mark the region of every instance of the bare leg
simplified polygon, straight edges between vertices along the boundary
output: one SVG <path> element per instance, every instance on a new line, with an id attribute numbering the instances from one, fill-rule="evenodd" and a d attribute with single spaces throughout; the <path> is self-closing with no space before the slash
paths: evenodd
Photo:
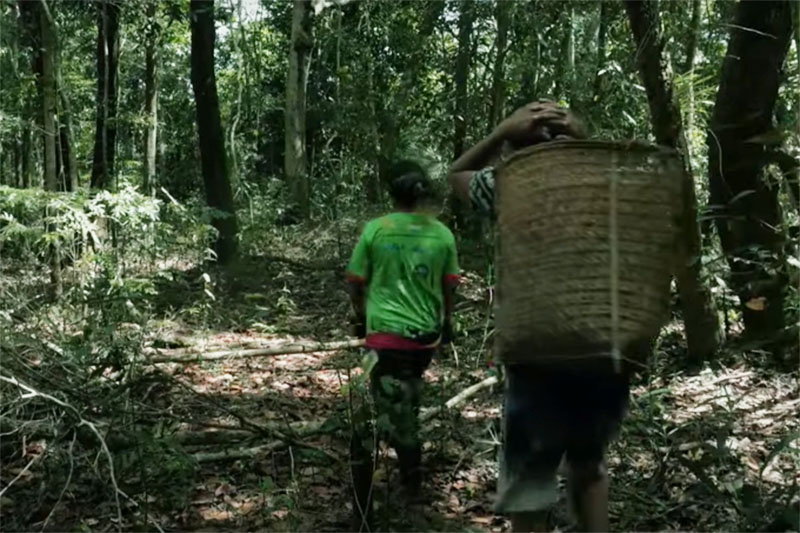
<path id="1" fill-rule="evenodd" d="M 515 513 L 510 515 L 511 525 L 511 532 L 545 532 L 549 531 L 548 523 L 547 519 L 548 515 L 548 511 L 535 511 L 537 512 Z"/>
<path id="2" fill-rule="evenodd" d="M 605 532 L 609 531 L 608 504 L 608 479 L 605 464 L 600 464 L 588 464 L 570 465 L 569 474 L 569 485 L 571 504 L 577 518 L 580 531 Z"/>

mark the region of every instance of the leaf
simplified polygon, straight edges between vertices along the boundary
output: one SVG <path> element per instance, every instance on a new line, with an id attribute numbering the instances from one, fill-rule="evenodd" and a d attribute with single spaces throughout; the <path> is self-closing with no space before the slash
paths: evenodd
<path id="1" fill-rule="evenodd" d="M 792 266 L 796 268 L 800 268 L 800 260 L 796 257 L 792 256 L 788 256 L 786 259 L 787 263 Z"/>

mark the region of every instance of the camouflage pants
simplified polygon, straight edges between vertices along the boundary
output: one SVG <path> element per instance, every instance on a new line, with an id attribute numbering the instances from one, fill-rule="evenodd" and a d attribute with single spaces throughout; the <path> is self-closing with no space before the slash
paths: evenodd
<path id="1" fill-rule="evenodd" d="M 371 510 L 371 486 L 375 457 L 374 440 L 384 441 L 394 448 L 397 454 L 402 484 L 412 489 L 421 483 L 421 440 L 419 436 L 419 422 L 418 418 L 423 381 L 423 373 L 431 361 L 433 351 L 408 351 L 380 350 L 378 354 L 378 360 L 370 373 L 370 388 L 375 408 L 374 429 L 371 424 L 359 423 L 354 429 L 354 434 L 351 440 L 351 466 L 357 507 L 367 516 Z M 368 417 L 359 416 L 360 421 Z"/>

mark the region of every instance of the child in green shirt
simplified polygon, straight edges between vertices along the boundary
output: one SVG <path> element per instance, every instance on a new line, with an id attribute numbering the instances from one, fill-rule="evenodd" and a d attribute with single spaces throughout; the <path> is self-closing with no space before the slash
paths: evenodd
<path id="1" fill-rule="evenodd" d="M 432 185 L 424 170 L 414 162 L 401 162 L 393 168 L 390 190 L 396 209 L 391 213 L 367 223 L 352 254 L 347 274 L 359 335 L 365 335 L 367 347 L 375 351 L 378 358 L 369 378 L 378 418 L 388 421 L 389 427 L 378 427 L 379 432 L 397 452 L 402 484 L 408 493 L 417 493 L 421 485 L 421 442 L 418 436 L 418 410 L 424 371 L 431 362 L 433 352 L 440 344 L 449 340 L 452 299 L 459 277 L 457 254 L 453 235 L 445 225 L 421 210 L 421 204 L 430 197 Z M 354 439 L 353 459 L 357 498 L 362 509 L 369 509 L 369 485 L 366 480 L 371 480 L 372 455 L 360 439 Z M 364 480 L 360 489 L 358 479 Z"/>

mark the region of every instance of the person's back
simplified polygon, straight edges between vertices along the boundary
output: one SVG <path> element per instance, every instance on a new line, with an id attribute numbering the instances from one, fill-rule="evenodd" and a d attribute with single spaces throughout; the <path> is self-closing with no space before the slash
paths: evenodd
<path id="1" fill-rule="evenodd" d="M 570 498 L 581 530 L 608 531 L 607 493 L 609 487 L 604 463 L 607 445 L 615 435 L 626 412 L 629 393 L 629 377 L 627 372 L 617 373 L 610 370 L 581 368 L 562 368 L 528 364 L 506 364 L 503 445 L 495 510 L 510 516 L 513 531 L 542 531 L 548 529 L 547 513 L 557 500 L 556 474 L 562 458 L 567 460 Z M 452 165 L 448 179 L 456 194 L 478 211 L 487 214 L 494 214 L 495 172 L 489 161 L 506 143 L 516 149 L 552 140 L 585 137 L 586 133 L 576 116 L 554 104 L 541 102 L 525 106 L 506 119 L 487 137 L 465 152 Z M 519 361 L 509 351 L 531 349 L 525 346 L 511 348 L 500 345 L 495 357 L 500 360 Z"/>
<path id="2" fill-rule="evenodd" d="M 353 255 L 348 274 L 368 281 L 366 303 L 367 347 L 375 349 L 405 349 L 415 342 L 430 344 L 438 338 L 444 304 L 443 283 L 447 283 L 448 276 L 457 277 L 457 265 L 454 253 L 454 239 L 451 231 L 432 216 L 416 212 L 395 212 L 370 221 L 365 227 L 362 238 Z"/>
<path id="3" fill-rule="evenodd" d="M 419 435 L 418 414 L 424 371 L 431 362 L 433 351 L 449 337 L 453 292 L 459 278 L 455 240 L 449 229 L 421 209 L 421 203 L 431 195 L 431 183 L 419 165 L 408 162 L 395 170 L 397 177 L 391 183 L 390 192 L 395 203 L 395 212 L 368 222 L 353 252 L 347 272 L 356 320 L 357 335 L 366 337 L 365 345 L 378 355 L 370 374 L 371 389 L 377 414 L 383 421 L 377 429 L 379 438 L 387 440 L 397 453 L 402 485 L 410 496 L 420 496 L 422 447 Z M 356 517 L 355 530 L 361 530 L 370 522 L 373 466 L 372 434 L 359 434 L 367 428 L 355 428 L 356 435 L 351 440 L 351 469 L 354 486 Z"/>

